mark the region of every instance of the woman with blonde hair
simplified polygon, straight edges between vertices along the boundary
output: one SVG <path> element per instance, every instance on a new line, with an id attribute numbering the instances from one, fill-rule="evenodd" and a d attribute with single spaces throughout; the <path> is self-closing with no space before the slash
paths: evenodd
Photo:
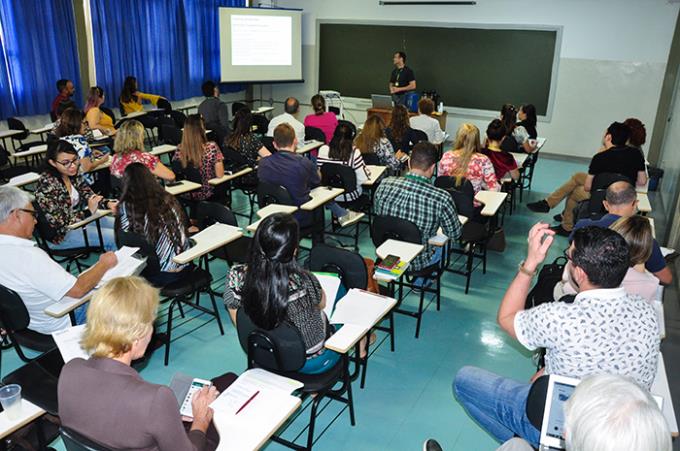
<path id="1" fill-rule="evenodd" d="M 445 153 L 439 163 L 438 170 L 438 176 L 448 176 L 460 178 L 464 177 L 472 183 L 475 194 L 482 190 L 497 191 L 501 188 L 496 178 L 494 167 L 490 159 L 485 155 L 481 153 L 480 137 L 479 130 L 476 126 L 468 123 L 464 123 L 458 129 L 454 145 L 454 149 Z"/>
<path id="2" fill-rule="evenodd" d="M 392 145 L 385 135 L 385 125 L 382 119 L 376 115 L 370 115 L 367 119 L 362 130 L 356 137 L 354 141 L 354 146 L 360 151 L 362 155 L 369 154 L 375 154 L 381 165 L 387 166 L 392 173 L 397 173 L 401 170 L 402 166 L 400 159 L 406 157 L 406 154 L 400 150 L 395 153 Z"/>
<path id="3" fill-rule="evenodd" d="M 122 178 L 126 167 L 132 163 L 140 163 L 147 167 L 155 176 L 165 180 L 171 181 L 175 179 L 175 174 L 161 162 L 159 158 L 156 156 L 144 151 L 144 127 L 138 120 L 127 120 L 119 129 L 114 144 L 114 155 L 110 167 L 110 171 L 112 175 L 118 178 Z"/>
<path id="4" fill-rule="evenodd" d="M 223 155 L 216 143 L 207 139 L 203 119 L 200 114 L 194 114 L 187 117 L 184 126 L 182 140 L 173 157 L 172 169 L 177 174 L 183 173 L 188 175 L 191 171 L 198 171 L 201 180 L 194 180 L 202 184 L 201 189 L 188 193 L 187 196 L 194 201 L 202 201 L 211 198 L 214 194 L 214 189 L 209 183 L 210 179 L 222 177 L 224 173 Z"/>
<path id="5" fill-rule="evenodd" d="M 96 292 L 91 301 L 87 314 L 87 321 L 81 345 L 92 356 L 86 360 L 77 357 L 63 366 L 58 383 L 58 399 L 60 419 L 63 427 L 74 431 L 99 444 L 111 449 L 178 450 L 202 450 L 213 449 L 215 444 L 209 442 L 206 434 L 211 424 L 213 412 L 209 405 L 219 394 L 214 386 L 200 390 L 192 399 L 193 420 L 189 432 L 185 432 L 175 396 L 169 387 L 145 382 L 131 365 L 132 361 L 143 357 L 152 337 L 159 301 L 158 291 L 140 277 L 114 278 Z"/>

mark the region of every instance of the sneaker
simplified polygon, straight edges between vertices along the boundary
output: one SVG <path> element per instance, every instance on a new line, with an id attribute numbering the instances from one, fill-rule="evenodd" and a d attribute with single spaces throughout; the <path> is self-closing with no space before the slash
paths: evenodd
<path id="1" fill-rule="evenodd" d="M 441 446 L 440 445 L 436 440 L 432 439 L 427 439 L 423 444 L 423 451 L 443 451 Z"/>
<path id="2" fill-rule="evenodd" d="M 543 199 L 541 200 L 536 202 L 530 203 L 527 204 L 527 206 L 531 211 L 541 213 L 545 213 L 549 212 L 550 208 L 547 202 Z"/>
<path id="3" fill-rule="evenodd" d="M 357 222 L 366 215 L 364 213 L 356 212 L 348 210 L 346 215 L 338 218 L 338 221 L 341 227 L 345 227 L 353 224 Z"/>
<path id="4" fill-rule="evenodd" d="M 561 224 L 554 226 L 550 227 L 550 229 L 554 231 L 557 235 L 568 237 L 571 233 L 571 231 L 569 231 L 563 228 Z"/>
<path id="5" fill-rule="evenodd" d="M 562 214 L 556 214 L 558 215 L 554 215 L 553 218 L 556 222 L 562 222 L 563 218 Z"/>

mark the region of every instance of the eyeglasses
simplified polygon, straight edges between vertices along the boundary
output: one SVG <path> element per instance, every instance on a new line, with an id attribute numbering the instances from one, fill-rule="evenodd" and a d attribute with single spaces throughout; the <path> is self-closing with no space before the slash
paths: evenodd
<path id="1" fill-rule="evenodd" d="M 57 161 L 57 163 L 65 167 L 66 168 L 76 165 L 76 166 L 80 164 L 79 158 L 78 158 L 71 160 L 67 160 Z"/>
<path id="2" fill-rule="evenodd" d="M 32 218 L 37 218 L 37 213 L 35 210 L 31 209 L 29 209 L 19 208 L 18 211 L 20 211 L 31 214 L 34 217 Z"/>

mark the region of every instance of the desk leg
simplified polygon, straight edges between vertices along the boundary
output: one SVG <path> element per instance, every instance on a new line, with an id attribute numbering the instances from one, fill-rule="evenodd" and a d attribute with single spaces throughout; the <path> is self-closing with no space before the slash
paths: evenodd
<path id="1" fill-rule="evenodd" d="M 72 326 L 76 326 L 77 325 L 76 323 L 75 310 L 71 310 L 69 313 L 69 316 L 71 323 Z"/>

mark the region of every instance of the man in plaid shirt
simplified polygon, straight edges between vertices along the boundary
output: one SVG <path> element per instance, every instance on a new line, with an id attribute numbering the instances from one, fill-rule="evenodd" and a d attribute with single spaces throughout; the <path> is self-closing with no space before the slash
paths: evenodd
<path id="1" fill-rule="evenodd" d="M 443 228 L 443 233 L 452 240 L 459 239 L 461 232 L 461 226 L 453 200 L 450 194 L 444 190 L 433 186 L 431 181 L 437 161 L 437 152 L 435 146 L 428 142 L 419 142 L 412 150 L 409 163 L 410 172 L 405 177 L 389 177 L 382 182 L 376 192 L 374 209 L 376 215 L 392 216 L 411 221 L 417 226 L 421 233 L 422 244 L 427 247 L 411 263 L 409 269 L 418 270 L 435 263 L 441 259 L 441 247 L 435 247 L 428 245 L 428 240 L 437 234 L 438 227 Z"/>

